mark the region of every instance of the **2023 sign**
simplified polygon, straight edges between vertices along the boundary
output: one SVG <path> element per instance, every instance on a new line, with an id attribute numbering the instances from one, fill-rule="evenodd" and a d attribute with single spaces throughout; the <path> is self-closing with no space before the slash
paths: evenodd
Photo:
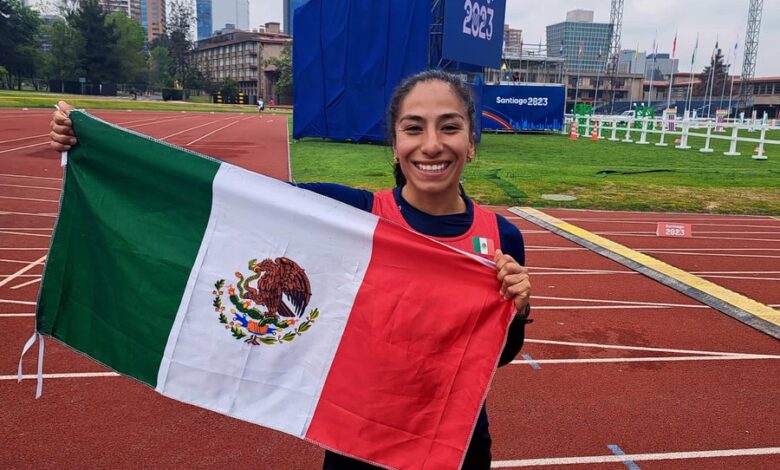
<path id="1" fill-rule="evenodd" d="M 484 5 L 480 5 L 478 1 L 465 0 L 464 4 L 465 16 L 462 30 L 464 34 L 469 35 L 490 41 L 493 35 L 493 25 L 494 9 Z M 490 4 L 493 0 L 486 0 L 486 4 Z"/>

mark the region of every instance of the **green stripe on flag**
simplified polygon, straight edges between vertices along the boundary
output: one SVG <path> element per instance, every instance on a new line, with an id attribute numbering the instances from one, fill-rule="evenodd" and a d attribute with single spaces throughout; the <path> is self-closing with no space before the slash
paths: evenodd
<path id="1" fill-rule="evenodd" d="M 71 117 L 80 143 L 69 152 L 59 217 L 53 236 L 37 309 L 37 328 L 122 373 L 155 387 L 157 372 L 176 313 L 209 219 L 212 195 L 212 181 L 219 167 L 219 162 L 120 129 L 80 112 L 72 112 Z"/>
<path id="2" fill-rule="evenodd" d="M 481 251 L 481 247 L 480 238 L 478 237 L 474 237 L 472 238 L 473 244 L 473 249 L 475 253 L 480 253 Z"/>

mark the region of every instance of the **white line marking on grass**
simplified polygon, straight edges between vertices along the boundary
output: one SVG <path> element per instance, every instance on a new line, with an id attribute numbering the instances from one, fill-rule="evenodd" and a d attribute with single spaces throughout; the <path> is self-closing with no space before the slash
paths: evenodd
<path id="1" fill-rule="evenodd" d="M 0 313 L 0 318 L 7 317 L 33 317 L 36 315 L 33 313 Z"/>
<path id="2" fill-rule="evenodd" d="M 244 119 L 240 119 L 233 122 L 217 129 L 198 138 L 186 144 L 184 144 L 188 146 L 193 144 L 201 140 L 229 127 L 245 120 L 249 119 L 251 118 L 246 118 Z"/>
<path id="3" fill-rule="evenodd" d="M 1 151 L 0 150 L 0 154 L 2 154 L 20 150 L 44 145 L 49 145 L 50 141 L 46 140 L 48 141 L 45 142 L 19 147 L 14 148 Z"/>
<path id="4" fill-rule="evenodd" d="M 742 456 L 755 456 L 780 454 L 780 447 L 770 447 L 766 448 L 729 449 L 721 450 L 684 452 L 655 453 L 593 456 L 565 457 L 543 458 L 532 459 L 493 461 L 490 468 L 508 468 L 553 465 L 577 465 L 607 463 L 619 463 L 627 461 L 686 460 L 686 459 L 719 458 Z"/>
<path id="5" fill-rule="evenodd" d="M 573 298 L 564 297 L 544 296 L 534 295 L 533 299 L 554 300 L 560 300 L 584 302 L 601 302 L 607 304 L 636 305 L 650 306 L 667 307 L 695 307 L 701 304 L 684 304 L 662 303 L 635 301 L 626 301 L 603 299 L 595 299 Z"/>
<path id="6" fill-rule="evenodd" d="M 28 198 L 15 197 L 7 196 L 0 196 L 0 199 L 5 199 L 18 200 L 27 201 L 44 202 L 55 203 L 59 203 L 59 200 L 48 200 L 44 199 Z"/>
<path id="7" fill-rule="evenodd" d="M 41 134 L 43 135 L 38 135 L 13 139 L 2 141 L 0 141 L 0 144 L 4 144 L 14 142 L 25 140 L 30 140 L 30 139 L 47 137 L 50 135 L 48 134 Z"/>
<path id="8" fill-rule="evenodd" d="M 564 346 L 583 347 L 587 347 L 603 349 L 611 349 L 637 351 L 655 352 L 660 353 L 672 353 L 701 355 L 724 356 L 754 356 L 757 354 L 716 351 L 695 350 L 649 347 L 641 346 L 618 345 L 612 344 L 590 343 L 563 341 L 536 339 L 525 338 L 525 342 L 532 343 Z M 772 356 L 779 358 L 780 356 Z"/>
<path id="9" fill-rule="evenodd" d="M 0 177 L 26 178 L 39 179 L 58 181 L 61 181 L 61 178 L 35 176 L 16 174 L 6 174 L 0 173 Z"/>
<path id="10" fill-rule="evenodd" d="M 28 281 L 11 287 L 11 289 L 17 289 L 36 283 L 41 281 L 41 277 L 39 277 Z"/>
<path id="11" fill-rule="evenodd" d="M 51 238 L 51 234 L 39 234 L 20 232 L 10 231 L 4 230 L 0 230 L 0 234 L 13 235 L 29 236 L 36 237 Z"/>
<path id="12" fill-rule="evenodd" d="M 91 373 L 61 373 L 43 374 L 43 379 L 77 378 L 85 378 L 108 377 L 119 377 L 120 374 L 113 372 L 95 372 Z M 0 375 L 0 380 L 18 380 L 18 375 Z M 21 377 L 24 379 L 37 379 L 37 374 L 26 374 Z"/>
<path id="13" fill-rule="evenodd" d="M 46 254 L 37 260 L 30 263 L 26 266 L 10 276 L 0 281 L 0 287 L 4 286 L 14 279 L 18 277 L 31 269 L 36 266 L 43 263 L 46 258 Z"/>

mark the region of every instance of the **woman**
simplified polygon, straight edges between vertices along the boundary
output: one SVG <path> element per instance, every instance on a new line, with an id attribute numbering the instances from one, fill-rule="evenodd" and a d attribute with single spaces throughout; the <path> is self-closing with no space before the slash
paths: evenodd
<path id="1" fill-rule="evenodd" d="M 513 359 L 522 346 L 529 309 L 530 283 L 527 270 L 524 266 L 524 242 L 519 230 L 502 217 L 482 208 L 467 197 L 459 182 L 465 166 L 475 155 L 475 108 L 470 89 L 456 77 L 441 71 L 425 71 L 408 78 L 396 89 L 388 111 L 388 133 L 392 148 L 396 185 L 394 189 L 375 193 L 330 183 L 310 183 L 297 185 L 391 220 L 425 235 L 466 251 L 473 251 L 472 241 L 475 237 L 491 239 L 498 248 L 490 257 L 495 261 L 501 294 L 508 300 L 512 300 L 519 313 L 511 325 L 506 345 L 499 364 L 504 365 Z M 463 465 L 464 469 L 490 469 L 491 443 L 486 412 L 483 405 Z M 68 150 L 76 141 L 67 112 L 71 107 L 60 101 L 60 109 L 55 113 L 51 124 L 52 147 L 58 151 Z M 324 470 L 371 469 L 376 467 L 330 452 L 325 453 Z"/>

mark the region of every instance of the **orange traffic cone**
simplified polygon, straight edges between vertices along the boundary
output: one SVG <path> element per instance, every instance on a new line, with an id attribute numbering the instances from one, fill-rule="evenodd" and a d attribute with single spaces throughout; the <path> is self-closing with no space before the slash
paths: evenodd
<path id="1" fill-rule="evenodd" d="M 590 140 L 593 141 L 597 141 L 599 140 L 598 131 L 598 122 L 594 122 L 594 125 L 591 133 L 591 137 Z"/>
<path id="2" fill-rule="evenodd" d="M 570 136 L 569 135 L 569 140 L 577 140 L 578 138 L 577 126 L 576 123 L 573 123 L 571 127 Z"/>

